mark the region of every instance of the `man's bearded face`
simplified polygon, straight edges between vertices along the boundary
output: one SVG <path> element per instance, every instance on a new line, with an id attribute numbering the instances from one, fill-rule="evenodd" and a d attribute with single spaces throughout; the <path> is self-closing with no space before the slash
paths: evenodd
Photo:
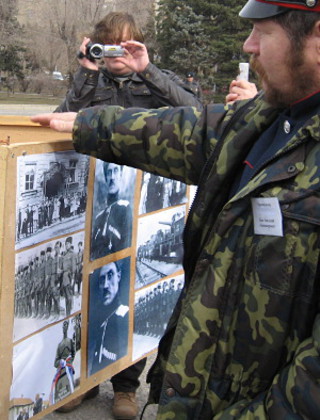
<path id="1" fill-rule="evenodd" d="M 310 87 L 315 86 L 313 91 L 317 91 L 317 75 L 315 69 L 307 65 L 304 55 L 304 50 L 297 50 L 292 44 L 289 53 L 285 55 L 283 65 L 286 69 L 287 77 L 286 83 L 280 84 L 273 83 L 273 78 L 269 77 L 267 72 L 259 60 L 259 57 L 254 54 L 251 55 L 250 63 L 252 70 L 258 75 L 264 90 L 266 99 L 270 104 L 276 107 L 286 107 L 293 103 L 306 97 L 310 92 Z"/>

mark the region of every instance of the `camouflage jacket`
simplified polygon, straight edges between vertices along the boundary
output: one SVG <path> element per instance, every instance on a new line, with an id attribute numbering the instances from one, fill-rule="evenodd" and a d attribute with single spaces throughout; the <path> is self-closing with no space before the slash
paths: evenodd
<path id="1" fill-rule="evenodd" d="M 237 103 L 225 112 L 216 105 L 208 106 L 201 113 L 191 108 L 164 109 L 144 111 L 138 109 L 124 110 L 114 107 L 86 110 L 80 112 L 74 127 L 74 142 L 76 150 L 110 161 L 130 165 L 199 186 L 189 215 L 184 234 L 185 252 L 185 287 L 159 346 L 158 357 L 147 378 L 151 383 L 150 401 L 159 403 L 157 420 L 234 419 L 317 419 L 320 414 L 320 321 L 319 312 L 320 190 L 320 120 L 317 113 L 294 135 L 288 143 L 269 160 L 247 185 L 230 198 L 229 191 L 235 176 L 256 139 L 277 117 L 277 110 L 270 108 L 260 95 L 253 100 Z M 254 235 L 251 197 L 277 197 L 282 214 L 283 236 Z"/>

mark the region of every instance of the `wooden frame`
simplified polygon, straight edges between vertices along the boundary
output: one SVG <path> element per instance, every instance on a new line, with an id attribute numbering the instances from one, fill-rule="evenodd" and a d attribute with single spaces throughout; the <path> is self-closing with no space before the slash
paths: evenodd
<path id="1" fill-rule="evenodd" d="M 130 206 L 132 217 L 130 245 L 118 249 L 112 247 L 110 238 L 109 250 L 116 249 L 96 258 L 90 255 L 94 225 L 98 215 L 94 213 L 95 205 L 101 214 L 102 204 L 95 201 L 99 195 L 102 202 L 108 194 L 101 184 L 101 162 L 74 152 L 70 135 L 58 133 L 31 123 L 28 117 L 0 117 L 0 172 L 1 176 L 0 207 L 0 265 L 0 370 L 2 374 L 2 385 L 0 389 L 0 418 L 16 419 L 20 411 L 26 410 L 31 418 L 40 418 L 144 357 L 154 352 L 183 283 L 182 256 L 182 231 L 190 200 L 190 191 L 183 184 L 135 171 L 133 185 L 128 180 L 133 179 L 131 171 L 123 183 L 128 186 L 118 202 L 118 213 L 126 206 Z M 126 295 L 127 299 L 116 312 L 120 318 L 127 319 L 124 337 L 127 341 L 125 352 L 118 357 L 116 353 L 103 349 L 102 355 L 111 355 L 111 361 L 91 371 L 88 367 L 88 352 L 92 338 L 87 331 L 96 315 L 105 309 L 97 303 L 101 288 L 102 268 L 112 266 L 115 262 L 122 267 L 121 276 L 127 276 L 119 284 L 119 297 Z M 54 365 L 60 344 L 73 341 L 74 353 L 68 368 Z M 69 299 L 62 279 L 71 260 L 76 262 L 78 283 L 72 276 L 72 309 L 68 308 Z M 56 244 L 60 243 L 64 261 L 59 276 L 52 268 Z M 70 373 L 72 393 L 68 394 L 68 381 L 61 385 L 59 392 L 49 386 L 62 378 L 62 368 L 65 374 Z M 36 393 L 43 400 L 40 414 L 36 409 Z M 68 198 L 68 215 L 60 213 Z M 43 273 L 50 287 L 39 290 L 44 281 Z M 157 199 L 150 200 L 150 190 L 154 194 L 158 188 Z M 72 257 L 67 258 L 69 246 L 74 246 Z M 109 230 L 116 236 L 120 233 L 111 226 Z M 79 259 L 81 255 L 81 242 L 83 242 L 83 262 Z M 127 287 L 121 296 L 121 285 Z M 113 337 L 113 341 L 121 337 L 121 333 Z M 79 257 L 75 257 L 79 244 Z"/>

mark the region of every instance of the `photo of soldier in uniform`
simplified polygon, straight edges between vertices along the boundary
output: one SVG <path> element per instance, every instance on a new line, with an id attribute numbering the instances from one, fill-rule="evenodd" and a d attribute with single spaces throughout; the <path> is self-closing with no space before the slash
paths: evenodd
<path id="1" fill-rule="evenodd" d="M 14 321 L 13 336 L 16 341 L 53 322 L 60 320 L 81 309 L 82 291 L 80 276 L 82 275 L 84 232 L 79 233 L 52 241 L 21 252 L 16 254 L 15 269 Z"/>
<path id="2" fill-rule="evenodd" d="M 136 359 L 156 348 L 166 328 L 169 319 L 182 290 L 184 282 L 184 274 L 160 281 L 138 291 L 135 294 L 134 324 L 133 345 L 133 359 Z"/>
<path id="3" fill-rule="evenodd" d="M 65 320 L 63 323 L 63 338 L 59 343 L 57 347 L 54 363 L 55 368 L 57 369 L 53 379 L 51 391 L 50 396 L 50 403 L 53 404 L 63 399 L 69 395 L 74 392 L 74 375 L 75 371 L 73 366 L 73 362 L 75 357 L 76 347 L 75 342 L 68 335 L 69 324 L 69 320 Z"/>
<path id="4" fill-rule="evenodd" d="M 21 249 L 61 235 L 84 229 L 86 204 L 87 200 L 87 187 L 89 167 L 89 157 L 72 151 L 67 151 L 21 156 L 17 158 L 17 195 L 16 218 L 16 250 Z"/>
<path id="5" fill-rule="evenodd" d="M 14 413 L 19 413 L 19 405 L 22 395 L 26 404 L 24 408 L 28 413 L 30 418 L 34 415 L 39 413 L 51 405 L 66 397 L 70 393 L 77 390 L 80 384 L 81 352 L 78 329 L 81 328 L 81 314 L 77 315 L 52 325 L 29 337 L 21 341 L 13 347 L 13 357 L 12 361 L 13 373 L 12 384 L 10 390 L 10 407 L 9 418 L 16 418 Z"/>
<path id="6" fill-rule="evenodd" d="M 172 274 L 182 269 L 183 246 L 182 237 L 185 221 L 185 216 L 186 210 L 185 206 L 181 206 L 165 210 L 146 216 L 140 217 L 138 223 L 137 246 L 136 272 L 135 287 L 137 289 L 147 285 Z"/>
<path id="7" fill-rule="evenodd" d="M 96 165 L 93 205 L 92 225 L 90 255 L 91 260 L 100 258 L 131 246 L 134 190 L 136 175 L 136 170 L 131 168 L 97 160 Z"/>
<path id="8" fill-rule="evenodd" d="M 186 193 L 187 189 L 185 184 L 181 182 L 145 172 L 142 179 L 139 209 L 139 214 L 143 214 L 148 213 L 169 207 L 185 203 L 187 199 Z"/>
<path id="9" fill-rule="evenodd" d="M 121 260 L 107 264 L 96 270 L 90 276 L 90 283 L 88 337 L 88 374 L 89 376 L 115 362 L 126 355 L 128 351 L 129 308 L 130 270 L 130 258 L 126 258 Z"/>

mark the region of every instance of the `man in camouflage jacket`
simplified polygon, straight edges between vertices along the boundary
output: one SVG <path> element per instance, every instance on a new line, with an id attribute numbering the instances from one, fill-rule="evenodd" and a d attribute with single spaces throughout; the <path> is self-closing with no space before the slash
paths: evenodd
<path id="1" fill-rule="evenodd" d="M 252 32 L 244 45 L 244 50 L 252 54 L 256 68 L 262 79 L 263 92 L 250 100 L 237 102 L 225 110 L 217 105 L 207 106 L 203 113 L 191 108 L 151 110 L 123 110 L 116 107 L 82 111 L 78 116 L 67 114 L 59 121 L 52 115 L 39 116 L 32 119 L 62 131 L 73 131 L 75 150 L 114 162 L 129 165 L 199 186 L 189 215 L 184 234 L 185 254 L 184 258 L 185 286 L 159 346 L 158 357 L 147 378 L 151 384 L 150 401 L 159 404 L 157 420 L 232 419 L 318 419 L 320 415 L 320 332 L 319 298 L 320 218 L 320 119 L 319 115 L 320 85 L 320 3 L 312 0 L 289 1 L 249 0 L 241 12 L 242 17 L 254 19 Z"/>

